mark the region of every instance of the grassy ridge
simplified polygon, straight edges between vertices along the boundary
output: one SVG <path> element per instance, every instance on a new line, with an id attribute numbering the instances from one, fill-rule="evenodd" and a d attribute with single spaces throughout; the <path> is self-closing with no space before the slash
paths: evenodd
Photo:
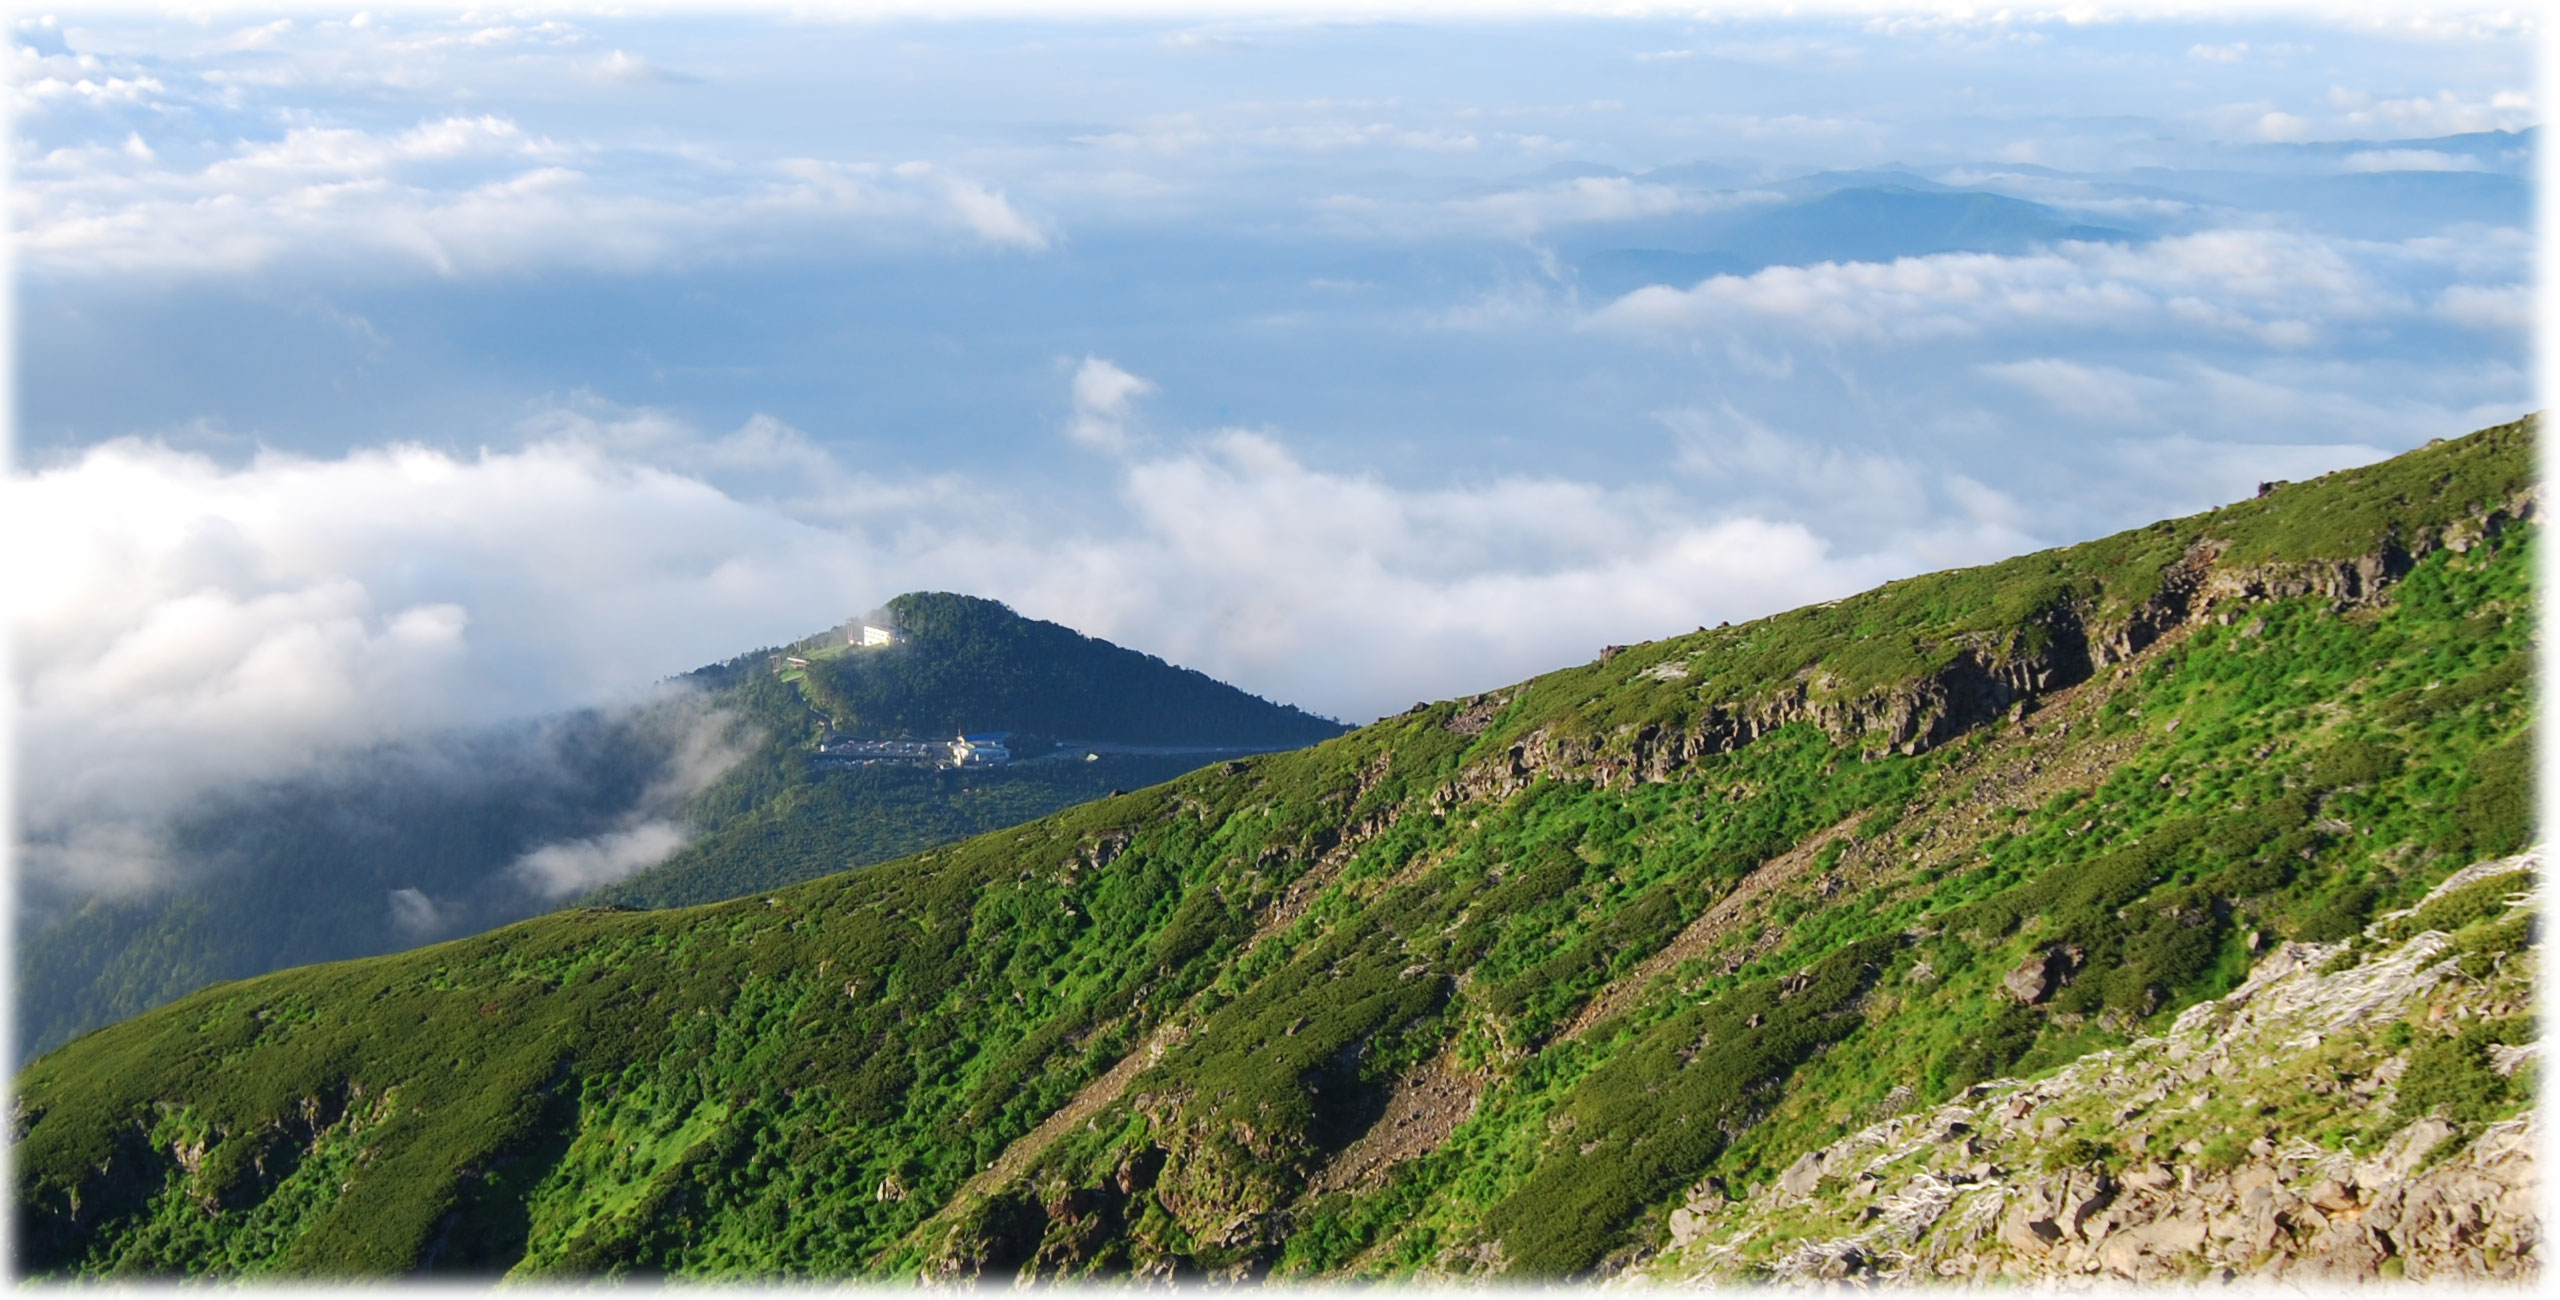
<path id="1" fill-rule="evenodd" d="M 2202 621 L 2083 687 L 2065 732 L 2000 723 L 1908 756 L 1796 721 L 1650 781 L 1590 779 L 1644 740 L 1773 695 L 1890 693 L 1971 652 L 2034 654 L 2037 629 L 2112 626 L 2154 603 L 2165 572 L 2210 538 L 2235 570 L 2345 564 L 2428 545 L 2530 488 L 2531 429 L 2513 425 L 2201 516 L 1994 567 L 1912 579 L 1833 605 L 1658 643 L 1523 684 L 1484 719 L 1485 702 L 1436 705 L 1303 750 L 1224 765 L 879 868 L 681 912 L 564 914 L 440 948 L 229 984 L 85 1038 L 23 1072 L 17 1121 L 21 1264 L 39 1273 L 373 1273 L 408 1269 L 807 1276 L 941 1270 L 1575 1273 L 1643 1241 L 1667 1196 L 1709 1174 L 1746 1186 L 1874 1108 L 2088 1050 L 2229 986 L 2253 933 L 2314 935 L 2352 924 L 2529 835 L 2531 534 L 2524 526 L 2413 562 L 2385 602 L 2341 609 L 2317 595 L 2238 605 L 2234 622 Z M 1475 1080 L 1473 1108 L 1447 1139 L 1368 1184 L 1316 1194 L 1313 1179 L 1378 1116 L 1394 1081 L 1429 1063 Z M 1617 1014 L 1574 1034 L 1572 1016 L 1781 851 L 1841 825 L 1854 829 Z M 1124 1095 L 1042 1153 L 1020 1184 L 950 1204 L 969 1177 L 1160 1028 L 1181 1031 Z M 2023 956 L 2073 948 L 2085 972 L 2032 1010 L 1996 992 Z M 1581 738 L 1589 769 L 1487 786 L 1514 750 L 1537 737 Z"/>

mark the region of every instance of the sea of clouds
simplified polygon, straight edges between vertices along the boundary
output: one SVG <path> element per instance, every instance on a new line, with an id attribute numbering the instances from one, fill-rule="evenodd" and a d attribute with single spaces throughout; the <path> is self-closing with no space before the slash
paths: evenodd
<path id="1" fill-rule="evenodd" d="M 148 883 L 159 823 L 223 787 L 292 777 L 329 757 L 591 705 L 632 706 L 670 674 L 822 629 L 903 590 L 966 590 L 1351 722 L 1585 660 L 1603 646 L 1744 618 L 2202 506 L 2514 416 L 2527 404 L 2532 233 L 2496 218 L 2378 234 L 2055 171 L 2190 160 L 2323 176 L 2516 170 L 2518 162 L 2407 146 L 2274 155 L 2250 150 L 2527 127 L 2539 114 L 2498 54 L 2524 38 L 2496 16 L 2342 29 L 2371 84 L 2321 84 L 2310 54 L 2260 33 L 2127 28 L 2113 47 L 2068 17 L 2005 16 L 1756 28 L 1711 22 L 1607 43 L 1581 25 L 1558 39 L 1599 71 L 1501 103 L 1416 53 L 1451 34 L 1272 22 L 866 36 L 934 76 L 847 78 L 846 95 L 1026 117 L 970 136 L 905 121 L 846 145 L 791 96 L 816 73 L 753 74 L 779 36 L 750 22 L 682 34 L 591 19 L 309 19 L 124 27 L 112 39 L 42 16 L 16 22 L 13 218 L 27 301 L 64 338 L 138 302 L 208 290 L 326 315 L 352 350 L 330 383 L 421 351 L 416 321 L 339 309 L 345 287 L 398 287 L 421 320 L 489 286 L 858 259 L 981 268 L 920 337 L 1117 310 L 1106 293 L 1024 288 L 1105 243 L 1178 230 L 1231 241 L 1203 284 L 1278 263 L 1297 298 L 1183 317 L 1222 289 L 1164 295 L 1162 333 L 1215 340 L 1138 356 L 1066 327 L 1032 347 L 1030 415 L 936 464 L 749 404 L 742 419 L 641 395 L 664 365 L 600 388 L 565 359 L 522 401 L 414 436 L 246 427 L 217 446 L 162 426 L 103 427 L 47 375 L 22 376 L 63 428 L 0 483 L 0 533 L 15 558 L 11 639 L 22 869 L 69 883 Z M 1779 203 L 1784 169 L 1754 164 L 1709 187 L 1639 167 L 1722 150 L 1842 167 L 1931 154 L 1944 184 L 1985 184 L 2095 222 L 2151 223 L 2142 239 L 1766 268 L 1601 297 L 1576 279 L 1573 241 Z M 1439 383 L 1448 406 L 1474 401 L 1469 369 L 1554 373 L 1517 429 L 1384 450 L 1349 414 L 1226 420 L 1203 374 L 1275 374 L 1274 388 L 1372 393 Z M 2179 75 L 2152 86 L 2093 82 L 2086 114 L 1975 111 L 1940 73 L 2030 66 L 2069 45 L 2084 72 L 2135 48 Z M 650 864 L 682 843 L 664 792 L 620 827 L 525 855 L 524 886 L 560 897 Z M 1670 76 L 1711 64 L 1768 110 L 1685 102 Z M 1369 60 L 1408 94 L 1272 93 Z M 1047 103 L 1061 42 L 1101 68 L 1068 111 Z M 1364 375 L 1362 349 L 1412 343 L 1429 376 Z M 80 371 L 100 410 L 152 361 Z M 1830 70 L 1867 98 L 1816 111 L 1807 70 Z M 1542 166 L 1603 153 L 1629 169 L 1548 175 Z M 2130 96 L 2173 100 L 2134 130 Z M 745 121 L 686 129 L 715 101 Z M 1495 269 L 1448 273 L 1451 247 Z"/>

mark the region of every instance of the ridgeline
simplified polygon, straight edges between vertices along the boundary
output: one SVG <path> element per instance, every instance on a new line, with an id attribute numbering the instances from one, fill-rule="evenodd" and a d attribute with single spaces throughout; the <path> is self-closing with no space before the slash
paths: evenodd
<path id="1" fill-rule="evenodd" d="M 14 1122 L 20 1268 L 37 1276 L 1279 1277 L 2037 1277 L 2321 1261 L 2350 1275 L 2531 1276 L 2533 1229 L 2491 1201 L 2482 1237 L 2433 1255 L 2425 1229 L 2366 1230 L 2345 1209 L 2434 1221 L 2353 1172 L 2376 1168 L 2504 1169 L 2533 1102 L 2516 989 L 2530 990 L 2539 949 L 2508 872 L 2446 882 L 2532 841 L 2534 434 L 2529 420 L 2088 544 L 1898 582 L 1831 604 L 1624 649 L 1500 692 L 1430 705 L 1300 750 L 1231 761 L 912 857 L 706 907 L 563 913 L 423 950 L 228 983 L 78 1040 L 22 1072 Z M 2436 966 L 2343 1028 L 2327 1075 L 2308 1056 L 2230 1098 L 2190 1058 L 2197 1014 L 2232 1017 L 2277 981 L 2299 1000 L 2403 970 L 2415 943 Z M 2251 1243 L 2161 1229 L 2119 1260 L 2090 1239 L 2114 1204 L 2228 1195 L 2261 1164 Z M 2147 1052 L 2182 1065 L 2115 1084 Z"/>

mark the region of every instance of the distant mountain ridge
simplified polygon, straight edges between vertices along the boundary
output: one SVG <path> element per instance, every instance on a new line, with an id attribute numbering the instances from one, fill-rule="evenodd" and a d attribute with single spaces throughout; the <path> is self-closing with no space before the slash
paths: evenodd
<path id="1" fill-rule="evenodd" d="M 1961 252 L 2013 255 L 2060 242 L 2127 242 L 2137 238 L 2136 232 L 2074 220 L 2050 206 L 1994 193 L 1946 188 L 1911 177 L 1896 177 L 1891 184 L 1868 184 L 1832 189 L 1779 205 L 1696 221 L 1685 233 L 1664 222 L 1653 223 L 1663 233 L 1686 234 L 1691 250 L 1627 248 L 1594 250 L 1575 259 L 1587 290 L 1612 297 L 1652 283 L 1686 287 L 1716 274 L 1746 274 L 1771 266 L 1829 262 L 1875 261 Z"/>

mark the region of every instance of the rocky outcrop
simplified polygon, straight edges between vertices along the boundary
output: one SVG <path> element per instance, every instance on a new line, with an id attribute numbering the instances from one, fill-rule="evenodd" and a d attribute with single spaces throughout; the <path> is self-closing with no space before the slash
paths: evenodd
<path id="1" fill-rule="evenodd" d="M 2043 1001 L 2076 970 L 2083 954 L 2075 947 L 2051 947 L 2031 953 L 2003 978 L 2002 990 L 2021 1005 L 2032 1005 Z"/>
<path id="2" fill-rule="evenodd" d="M 1720 1184 L 1702 1185 L 1668 1216 L 1668 1245 L 1636 1271 L 1649 1279 L 1879 1283 L 2257 1278 L 2312 1285 L 2381 1278 L 2535 1281 L 2540 1270 L 2536 1111 L 2468 1122 L 2404 1102 L 2398 1087 L 2413 1058 L 2408 1046 L 2453 1026 L 2504 1020 L 2533 1006 L 2533 950 L 2508 953 L 2483 976 L 2466 974 L 2458 941 L 2433 930 L 2391 939 L 2420 908 L 2379 919 L 2358 944 L 2279 944 L 2231 995 L 2187 1009 L 2165 1034 L 2087 1057 L 2040 1080 L 1979 1083 L 1935 1109 L 1898 1115 L 1799 1156 L 1771 1183 L 1736 1199 Z M 2522 907 L 2539 852 L 2472 867 L 2439 885 L 2431 900 L 2495 876 L 2515 875 Z M 2491 1053 L 2496 1069 L 2511 1073 L 2534 1056 L 2530 1043 Z"/>
<path id="3" fill-rule="evenodd" d="M 1605 740 L 1536 729 L 1462 775 L 1435 802 L 1444 807 L 1469 798 L 1504 797 L 1541 777 L 1613 785 L 1663 781 L 1703 757 L 1732 751 L 1786 725 L 1809 722 L 1841 745 L 1871 753 L 1928 751 L 2138 655 L 2173 632 L 2210 615 L 2229 622 L 2237 605 L 2315 596 L 2342 607 L 2377 601 L 2420 560 L 2439 550 L 2465 551 L 2536 515 L 2537 497 L 2530 492 L 2416 536 L 2388 538 L 2374 553 L 2340 560 L 2228 564 L 2229 543 L 2206 536 L 2161 571 L 2153 593 L 2124 612 L 2109 614 L 2078 598 L 2065 598 L 2003 631 L 1972 634 L 1944 650 L 1945 662 L 1913 680 L 1844 696 L 1820 669 L 1809 669 L 1782 687 L 1745 702 L 1711 705 L 1683 723 L 1650 723 Z M 1491 715 L 1480 696 L 1462 714 L 1480 731 Z M 1658 664 L 1639 672 L 1659 680 L 1683 679 Z"/>

